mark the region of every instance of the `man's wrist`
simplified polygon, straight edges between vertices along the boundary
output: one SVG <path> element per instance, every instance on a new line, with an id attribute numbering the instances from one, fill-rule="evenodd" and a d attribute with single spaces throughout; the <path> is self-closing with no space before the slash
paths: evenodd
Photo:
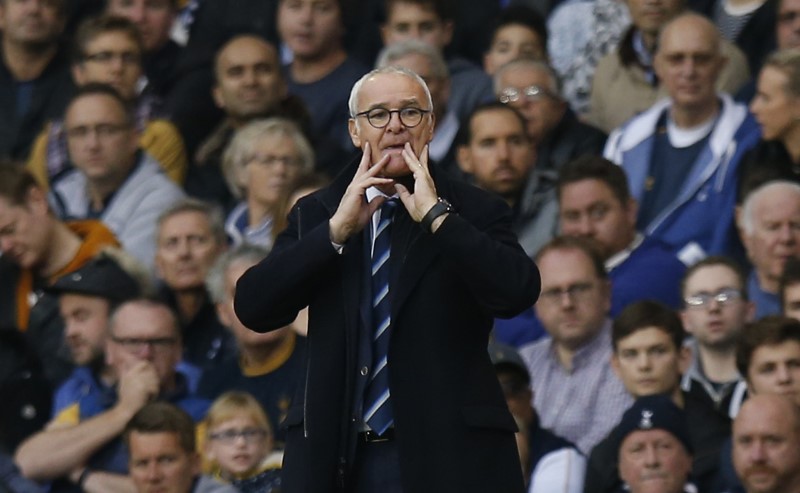
<path id="1" fill-rule="evenodd" d="M 437 202 L 430 208 L 420 221 L 420 226 L 426 231 L 433 233 L 445 219 L 442 216 L 454 211 L 452 205 L 444 199 L 439 198 Z"/>
<path id="2" fill-rule="evenodd" d="M 447 212 L 446 213 L 438 217 L 432 222 L 431 229 L 431 234 L 436 233 L 436 232 L 444 221 L 449 215 L 451 213 Z"/>

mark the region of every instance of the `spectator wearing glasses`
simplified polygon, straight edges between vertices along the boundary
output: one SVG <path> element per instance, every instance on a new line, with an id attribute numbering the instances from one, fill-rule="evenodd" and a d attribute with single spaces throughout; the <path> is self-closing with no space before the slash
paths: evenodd
<path id="1" fill-rule="evenodd" d="M 684 300 L 684 308 L 681 314 L 685 330 L 693 337 L 686 345 L 692 349 L 692 361 L 683 376 L 681 386 L 683 390 L 703 399 L 724 415 L 734 418 L 746 394 L 746 386 L 736 366 L 736 346 L 745 324 L 752 319 L 755 311 L 753 303 L 748 300 L 748 291 L 743 270 L 735 261 L 726 257 L 712 256 L 697 263 L 688 269 L 680 287 Z"/>
<path id="2" fill-rule="evenodd" d="M 185 377 L 174 369 L 182 355 L 181 335 L 176 316 L 166 305 L 151 300 L 135 299 L 121 303 L 111 315 L 106 352 L 106 360 L 112 369 L 117 383 L 110 387 L 98 387 L 96 391 L 79 397 L 73 404 L 56 415 L 46 429 L 27 440 L 18 449 L 15 458 L 25 476 L 38 481 L 66 480 L 58 491 L 129 491 L 133 484 L 128 476 L 128 456 L 121 439 L 122 431 L 132 416 L 154 398 L 174 403 L 189 413 L 196 422 L 202 419 L 209 405 L 208 401 L 195 397 L 189 390 Z"/>
<path id="3" fill-rule="evenodd" d="M 800 256 L 800 187 L 797 183 L 785 181 L 771 181 L 754 190 L 746 197 L 738 221 L 739 231 L 749 260 L 753 267 L 749 277 L 747 289 L 756 307 L 755 317 L 760 318 L 764 316 L 780 313 L 779 285 L 780 277 L 788 258 Z"/>
<path id="4" fill-rule="evenodd" d="M 270 248 L 274 237 L 273 225 L 282 199 L 289 191 L 299 177 L 312 171 L 314 167 L 314 153 L 309 143 L 295 124 L 288 120 L 278 117 L 250 122 L 238 130 L 223 155 L 223 171 L 233 195 L 241 200 L 229 214 L 225 223 L 225 230 L 233 246 L 248 243 Z"/>
<path id="5" fill-rule="evenodd" d="M 535 259 L 542 275 L 542 292 L 534 308 L 539 319 L 550 336 L 523 347 L 519 351 L 526 363 L 535 393 L 533 403 L 544 427 L 576 444 L 585 455 L 612 429 L 632 400 L 611 367 L 611 322 L 608 316 L 611 288 L 601 255 L 590 240 L 571 237 L 557 237 L 540 250 Z"/>
<path id="6" fill-rule="evenodd" d="M 282 451 L 274 449 L 275 445 L 274 436 L 267 415 L 257 400 L 247 392 L 229 391 L 219 396 L 212 404 L 205 421 L 207 430 L 204 451 L 205 459 L 209 461 L 212 475 L 232 485 L 241 493 L 279 493 L 281 484 L 280 472 L 282 457 Z"/>
<path id="7" fill-rule="evenodd" d="M 560 82 L 554 70 L 546 62 L 519 58 L 500 67 L 494 75 L 494 94 L 501 103 L 512 105 L 526 117 L 528 134 L 537 150 L 536 170 L 556 171 L 565 163 L 584 154 L 601 154 L 607 136 L 595 128 L 579 121 L 562 96 Z"/>
<path id="8" fill-rule="evenodd" d="M 126 101 L 110 86 L 92 83 L 79 88 L 68 107 L 65 116 L 65 129 L 70 157 L 75 167 L 56 183 L 50 192 L 50 200 L 58 217 L 83 219 L 98 218 L 116 234 L 125 249 L 151 270 L 154 265 L 156 220 L 161 211 L 184 196 L 181 189 L 163 174 L 161 166 L 149 155 L 140 149 L 139 133 Z"/>
<path id="9" fill-rule="evenodd" d="M 101 16 L 88 19 L 81 24 L 76 34 L 72 68 L 73 79 L 78 86 L 94 83 L 107 84 L 114 88 L 134 111 L 136 128 L 140 135 L 140 147 L 154 158 L 172 180 L 179 185 L 183 184 L 187 168 L 187 160 L 182 139 L 176 127 L 164 118 L 160 100 L 148 92 L 140 92 L 140 81 L 143 72 L 142 63 L 142 40 L 136 26 L 125 18 L 106 16 Z M 63 117 L 47 124 L 37 138 L 26 165 L 42 184 L 48 187 L 71 170 L 73 166 L 68 150 L 68 141 Z"/>

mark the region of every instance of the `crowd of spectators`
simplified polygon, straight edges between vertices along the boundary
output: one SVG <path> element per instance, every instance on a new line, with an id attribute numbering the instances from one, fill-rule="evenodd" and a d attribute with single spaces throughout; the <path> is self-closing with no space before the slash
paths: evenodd
<path id="1" fill-rule="evenodd" d="M 800 490 L 800 149 L 800 0 L 195 0 L 0 0 L 0 390 L 0 492 L 76 491 L 279 492 L 284 420 L 306 372 L 306 312 L 266 335 L 251 331 L 236 318 L 233 302 L 238 277 L 268 255 L 294 204 L 333 179 L 359 156 L 353 138 L 353 84 L 372 68 L 398 65 L 419 74 L 430 90 L 435 128 L 428 152 L 433 169 L 502 197 L 518 240 L 542 273 L 538 303 L 511 319 L 497 319 L 487 351 L 516 424 L 520 463 L 530 493 L 647 491 L 654 476 L 664 493 L 795 493 Z"/>

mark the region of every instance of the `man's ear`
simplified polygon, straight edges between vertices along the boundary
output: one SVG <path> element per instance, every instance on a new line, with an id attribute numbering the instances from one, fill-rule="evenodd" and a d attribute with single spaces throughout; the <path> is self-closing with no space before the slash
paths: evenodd
<path id="1" fill-rule="evenodd" d="M 684 309 L 682 309 L 677 312 L 681 319 L 684 329 L 688 334 L 693 335 L 693 330 L 689 323 L 687 312 L 685 307 Z"/>
<path id="2" fill-rule="evenodd" d="M 442 49 L 443 50 L 451 43 L 454 31 L 454 21 L 450 20 L 445 20 L 447 21 L 443 21 L 443 39 L 444 41 Z"/>
<path id="3" fill-rule="evenodd" d="M 231 327 L 233 322 L 228 315 L 227 311 L 224 307 L 222 303 L 215 303 L 215 311 L 217 315 L 218 319 L 224 327 Z"/>
<path id="4" fill-rule="evenodd" d="M 86 78 L 83 63 L 79 62 L 80 63 L 74 63 L 71 67 L 71 73 L 74 81 L 77 86 L 82 86 L 89 82 Z"/>
<path id="5" fill-rule="evenodd" d="M 635 199 L 631 197 L 628 201 L 626 209 L 626 218 L 628 222 L 634 229 L 637 221 L 638 215 L 638 203 Z"/>
<path id="6" fill-rule="evenodd" d="M 457 163 L 460 169 L 465 173 L 472 174 L 474 169 L 471 152 L 467 145 L 458 146 L 456 155 L 457 159 Z"/>
<path id="7" fill-rule="evenodd" d="M 225 105 L 222 96 L 220 87 L 216 84 L 212 89 L 212 96 L 215 103 L 217 107 L 221 109 L 225 109 Z"/>
<path id="8" fill-rule="evenodd" d="M 353 117 L 348 120 L 348 129 L 353 145 L 358 148 L 361 148 L 362 141 L 359 133 L 359 129 L 356 121 Z"/>
<path id="9" fill-rule="evenodd" d="M 27 209 L 35 214 L 35 215 L 40 217 L 48 215 L 50 211 L 50 207 L 45 192 L 37 186 L 31 186 L 26 194 L 26 198 L 25 205 Z"/>
<path id="10" fill-rule="evenodd" d="M 617 378 L 621 380 L 619 359 L 618 357 L 615 349 L 612 349 L 612 354 L 610 358 L 610 361 L 612 369 L 617 377 Z"/>
<path id="11" fill-rule="evenodd" d="M 692 356 L 692 349 L 685 345 L 678 348 L 678 368 L 681 375 L 685 374 L 691 364 Z"/>

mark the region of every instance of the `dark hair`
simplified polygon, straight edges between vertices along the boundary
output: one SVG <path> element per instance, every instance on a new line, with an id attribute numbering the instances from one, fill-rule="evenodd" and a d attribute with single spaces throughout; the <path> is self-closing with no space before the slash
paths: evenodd
<path id="1" fill-rule="evenodd" d="M 631 197 L 627 177 L 622 167 L 600 156 L 594 155 L 583 155 L 567 163 L 560 169 L 557 184 L 557 190 L 559 202 L 564 188 L 570 184 L 585 180 L 597 180 L 603 182 L 611 191 L 620 204 L 626 207 Z"/>
<path id="2" fill-rule="evenodd" d="M 614 319 L 612 326 L 612 347 L 616 352 L 619 341 L 643 329 L 653 327 L 661 330 L 670 336 L 676 350 L 681 349 L 685 335 L 684 329 L 680 319 L 673 309 L 660 302 L 649 300 L 643 300 L 629 305 Z"/>
<path id="3" fill-rule="evenodd" d="M 753 354 L 759 347 L 777 345 L 789 341 L 795 341 L 800 343 L 800 321 L 793 318 L 773 315 L 765 317 L 757 321 L 746 324 L 739 339 L 736 349 L 736 365 L 739 372 L 744 378 L 748 379 L 748 372 Z"/>
<path id="4" fill-rule="evenodd" d="M 454 20 L 454 10 L 452 0 L 386 0 L 384 1 L 386 21 L 387 22 L 394 4 L 399 3 L 404 3 L 417 5 L 424 9 L 429 9 L 434 11 L 439 20 L 443 22 Z"/>
<path id="5" fill-rule="evenodd" d="M 88 18 L 81 23 L 75 33 L 73 47 L 73 63 L 80 63 L 86 60 L 86 46 L 100 35 L 113 32 L 119 32 L 124 34 L 130 38 L 136 44 L 140 57 L 144 50 L 142 38 L 140 31 L 132 21 L 125 17 L 110 15 L 101 15 Z"/>
<path id="6" fill-rule="evenodd" d="M 27 170 L 18 165 L 11 163 L 0 163 L 0 197 L 6 200 L 11 206 L 23 206 L 27 201 L 27 195 L 31 188 L 42 188 L 32 174 Z"/>
<path id="7" fill-rule="evenodd" d="M 132 432 L 145 433 L 173 433 L 177 434 L 180 446 L 186 453 L 194 453 L 196 448 L 195 433 L 195 424 L 189 414 L 182 409 L 168 402 L 156 401 L 147 404 L 138 411 L 127 424 L 123 433 L 125 444 L 130 448 L 130 436 Z"/>
<path id="8" fill-rule="evenodd" d="M 538 263 L 543 256 L 553 250 L 578 250 L 584 253 L 588 257 L 594 268 L 597 277 L 604 280 L 608 278 L 608 274 L 605 268 L 603 257 L 600 249 L 596 241 L 587 238 L 567 236 L 558 236 L 543 246 L 536 254 L 534 260 Z"/>
<path id="9" fill-rule="evenodd" d="M 686 297 L 686 288 L 688 280 L 698 271 L 703 268 L 718 265 L 726 267 L 733 271 L 740 285 L 740 289 L 742 293 L 742 299 L 748 300 L 747 285 L 747 276 L 741 265 L 731 257 L 720 255 L 715 255 L 707 257 L 688 268 L 683 277 L 680 284 L 681 296 Z"/>
<path id="10" fill-rule="evenodd" d="M 507 111 L 514 115 L 521 125 L 523 130 L 523 135 L 528 138 L 527 134 L 525 131 L 527 123 L 524 116 L 516 109 L 508 105 L 495 101 L 483 103 L 478 105 L 462 119 L 455 141 L 458 146 L 468 146 L 473 138 L 471 125 L 474 119 L 481 113 L 492 111 Z"/>
<path id="11" fill-rule="evenodd" d="M 782 311 L 786 310 L 785 301 L 786 288 L 800 283 L 800 258 L 796 257 L 790 257 L 786 262 L 779 281 L 779 295 Z"/>
<path id="12" fill-rule="evenodd" d="M 133 109 L 130 103 L 124 99 L 118 91 L 113 87 L 107 84 L 94 82 L 91 82 L 77 88 L 74 92 L 66 108 L 70 107 L 79 99 L 89 96 L 102 95 L 110 97 L 118 103 L 123 110 L 125 116 L 125 120 L 128 125 L 133 125 L 134 121 L 134 116 Z"/>
<path id="13" fill-rule="evenodd" d="M 537 11 L 525 5 L 512 5 L 502 10 L 496 19 L 489 39 L 492 43 L 498 31 L 508 26 L 515 25 L 521 25 L 536 33 L 541 41 L 542 47 L 545 53 L 547 53 L 548 34 L 546 19 Z"/>

